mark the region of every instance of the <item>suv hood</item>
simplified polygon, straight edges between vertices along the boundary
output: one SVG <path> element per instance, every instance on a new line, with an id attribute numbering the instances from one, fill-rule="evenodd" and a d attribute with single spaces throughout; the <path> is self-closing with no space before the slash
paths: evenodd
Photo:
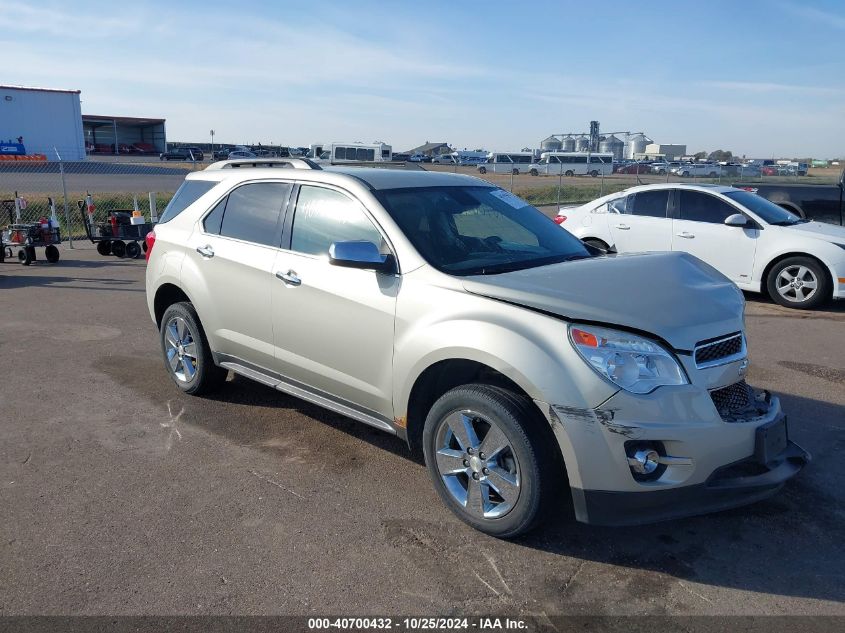
<path id="1" fill-rule="evenodd" d="M 676 252 L 619 255 L 579 260 L 502 274 L 465 277 L 463 283 L 465 290 L 471 293 L 548 312 L 573 321 L 588 321 L 634 329 L 660 337 L 677 350 L 691 351 L 698 342 L 743 330 L 744 298 L 738 288 L 714 268 L 689 254 Z"/>

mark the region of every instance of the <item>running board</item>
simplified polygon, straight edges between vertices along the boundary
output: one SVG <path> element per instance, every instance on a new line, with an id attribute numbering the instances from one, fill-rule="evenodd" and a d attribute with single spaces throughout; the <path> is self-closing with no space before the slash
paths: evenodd
<path id="1" fill-rule="evenodd" d="M 339 402 L 325 395 L 318 394 L 302 386 L 298 386 L 280 376 L 273 376 L 260 371 L 255 368 L 246 366 L 238 362 L 229 360 L 219 362 L 219 366 L 293 396 L 307 401 L 355 420 L 375 427 L 392 434 L 396 435 L 396 430 L 393 425 L 383 419 Z"/>

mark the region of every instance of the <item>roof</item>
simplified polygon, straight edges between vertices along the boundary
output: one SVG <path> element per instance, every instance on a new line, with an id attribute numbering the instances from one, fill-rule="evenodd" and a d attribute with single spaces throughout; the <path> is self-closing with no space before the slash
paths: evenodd
<path id="1" fill-rule="evenodd" d="M 402 153 L 423 153 L 437 149 L 444 146 L 448 147 L 448 143 L 444 142 L 435 143 L 427 142 L 422 145 L 415 148 L 410 149 Z"/>
<path id="2" fill-rule="evenodd" d="M 324 171 L 339 173 L 354 177 L 376 190 L 402 188 L 444 186 L 483 186 L 494 187 L 490 182 L 472 176 L 436 171 L 415 170 L 410 171 L 391 169 L 333 166 L 324 168 Z"/>
<path id="3" fill-rule="evenodd" d="M 138 125 L 152 125 L 165 123 L 166 119 L 160 118 L 149 118 L 131 117 L 94 115 L 82 114 L 82 122 L 115 122 L 119 124 Z"/>
<path id="4" fill-rule="evenodd" d="M 35 87 L 31 87 L 12 85 L 0 85 L 0 89 L 41 92 L 69 93 L 72 94 L 80 94 L 81 90 L 47 88 Z"/>

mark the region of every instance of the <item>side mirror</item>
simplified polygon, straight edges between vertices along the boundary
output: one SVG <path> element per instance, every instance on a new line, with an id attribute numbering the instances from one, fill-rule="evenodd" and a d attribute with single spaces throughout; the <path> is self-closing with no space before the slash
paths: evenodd
<path id="1" fill-rule="evenodd" d="M 396 268 L 393 255 L 382 255 L 374 243 L 367 241 L 341 241 L 331 243 L 329 250 L 329 263 L 336 266 L 372 270 L 387 273 L 394 273 Z"/>
<path id="2" fill-rule="evenodd" d="M 729 216 L 724 220 L 724 224 L 728 226 L 737 227 L 744 227 L 748 225 L 748 220 L 744 214 L 736 213 Z"/>

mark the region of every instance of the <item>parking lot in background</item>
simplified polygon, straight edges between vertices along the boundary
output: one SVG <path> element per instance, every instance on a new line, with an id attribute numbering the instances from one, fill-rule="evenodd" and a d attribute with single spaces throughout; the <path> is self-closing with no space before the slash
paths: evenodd
<path id="1" fill-rule="evenodd" d="M 790 437 L 813 454 L 813 462 L 772 499 L 752 506 L 713 515 L 633 528 L 597 528 L 574 523 L 566 499 L 546 527 L 513 542 L 495 540 L 462 524 L 438 499 L 424 467 L 399 439 L 237 376 L 213 399 L 191 398 L 175 389 L 163 367 L 157 334 L 144 305 L 144 261 L 101 257 L 86 243 L 72 250 L 63 244 L 60 264 L 23 267 L 12 261 L 0 265 L 3 379 L 0 434 L 0 614 L 451 614 L 489 613 L 556 614 L 845 614 L 845 549 L 841 546 L 845 513 L 845 440 L 845 301 L 814 313 L 782 308 L 758 297 L 748 297 L 747 319 L 751 362 L 749 382 L 779 394 L 789 418 Z"/>

